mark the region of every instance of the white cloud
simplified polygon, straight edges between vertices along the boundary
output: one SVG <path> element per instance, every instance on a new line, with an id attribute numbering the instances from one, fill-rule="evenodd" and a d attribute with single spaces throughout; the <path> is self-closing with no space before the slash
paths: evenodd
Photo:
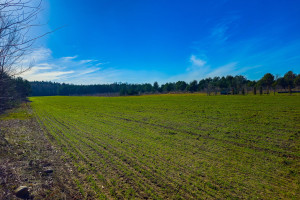
<path id="1" fill-rule="evenodd" d="M 99 66 L 105 64 L 103 63 L 99 63 L 95 64 L 95 66 Z"/>
<path id="2" fill-rule="evenodd" d="M 172 77 L 170 77 L 168 81 L 179 81 L 177 80 L 190 81 L 195 79 L 199 79 L 199 77 L 203 77 L 208 73 L 210 66 L 206 64 L 208 62 L 203 59 L 198 58 L 196 55 L 192 54 L 189 59 L 189 61 L 191 64 L 190 66 L 186 68 L 186 72 L 183 73 Z"/>
<path id="3" fill-rule="evenodd" d="M 70 61 L 75 59 L 79 56 L 76 55 L 75 56 L 63 57 L 62 56 L 61 60 L 66 61 Z"/>
<path id="4" fill-rule="evenodd" d="M 238 62 L 231 62 L 225 65 L 217 66 L 213 67 L 207 63 L 207 61 L 200 59 L 196 56 L 191 54 L 190 59 L 191 66 L 187 67 L 185 72 L 179 74 L 174 76 L 170 77 L 166 80 L 163 82 L 175 82 L 179 80 L 182 80 L 188 82 L 194 80 L 199 80 L 205 78 L 219 76 L 234 75 L 238 75 L 252 69 L 259 67 L 260 66 L 253 66 L 241 67 Z"/>
<path id="5" fill-rule="evenodd" d="M 31 69 L 23 73 L 21 76 L 26 79 L 30 81 L 43 81 L 41 80 L 50 81 L 67 81 L 73 78 L 92 73 L 97 72 L 100 68 L 96 67 L 103 63 L 96 63 L 97 60 L 91 60 L 93 59 L 85 60 L 76 60 L 77 56 L 62 57 L 57 59 L 53 58 L 51 50 L 46 48 L 37 49 L 30 54 L 25 57 L 22 61 L 22 65 L 27 65 L 31 64 L 32 65 Z"/>
<path id="6" fill-rule="evenodd" d="M 25 75 L 24 78 L 30 79 L 36 81 L 52 81 L 57 80 L 63 78 L 64 75 L 71 74 L 75 72 L 73 71 L 51 71 L 53 72 L 48 72 L 42 73 L 44 72 L 40 73 L 42 72 L 34 73 L 29 75 Z"/>
<path id="7" fill-rule="evenodd" d="M 52 52 L 50 49 L 45 48 L 42 48 L 38 49 L 34 51 L 30 54 L 30 58 L 33 60 L 35 61 L 33 62 L 39 62 L 47 59 L 51 56 Z"/>
<path id="8" fill-rule="evenodd" d="M 179 74 L 168 78 L 166 82 L 175 82 L 181 80 L 188 82 L 194 80 L 198 80 L 207 76 L 207 74 L 211 72 L 210 65 L 208 65 L 206 60 L 200 58 L 193 54 L 192 54 L 189 59 L 189 61 L 191 64 L 191 65 L 187 67 L 185 72 Z"/>
<path id="9" fill-rule="evenodd" d="M 96 60 L 82 60 L 78 63 L 80 64 L 84 64 L 89 63 L 94 61 L 98 61 Z"/>
<path id="10" fill-rule="evenodd" d="M 201 67 L 205 65 L 206 63 L 207 62 L 198 58 L 194 55 L 191 55 L 190 59 L 190 63 L 191 62 L 193 66 Z"/>
<path id="11" fill-rule="evenodd" d="M 38 48 L 40 49 L 33 50 L 30 54 L 23 57 L 22 58 L 22 59 L 14 65 L 19 66 L 28 67 L 34 65 L 36 64 L 34 63 L 38 63 L 47 59 L 51 56 L 52 53 L 50 49 L 44 48 Z"/>
<path id="12" fill-rule="evenodd" d="M 79 75 L 83 75 L 92 73 L 97 71 L 101 69 L 99 68 L 95 68 L 91 69 L 88 69 L 83 71 L 79 73 Z"/>

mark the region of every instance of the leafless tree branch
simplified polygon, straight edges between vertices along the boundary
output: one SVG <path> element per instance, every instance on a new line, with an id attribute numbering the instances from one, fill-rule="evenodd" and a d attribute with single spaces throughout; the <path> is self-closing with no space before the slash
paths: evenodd
<path id="1" fill-rule="evenodd" d="M 0 0 L 0 76 L 5 73 L 6 75 L 13 76 L 19 75 L 25 71 L 30 69 L 30 66 L 25 67 L 18 65 L 24 56 L 29 53 L 34 42 L 38 39 L 52 32 L 48 32 L 41 35 L 35 36 L 31 36 L 29 33 L 30 29 L 35 26 L 38 26 L 38 24 L 34 24 L 38 14 L 40 12 L 42 0 L 40 0 L 33 2 L 33 0 Z"/>

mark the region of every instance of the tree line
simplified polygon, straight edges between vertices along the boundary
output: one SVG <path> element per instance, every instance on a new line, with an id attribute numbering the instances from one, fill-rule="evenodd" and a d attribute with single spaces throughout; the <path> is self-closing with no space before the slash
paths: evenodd
<path id="1" fill-rule="evenodd" d="M 265 74 L 259 81 L 252 81 L 241 75 L 233 76 L 229 75 L 220 77 L 206 78 L 199 81 L 195 80 L 188 83 L 184 81 L 170 82 L 160 85 L 156 82 L 153 84 L 148 83 L 140 84 L 117 83 L 109 84 L 79 85 L 61 83 L 40 81 L 30 82 L 31 88 L 31 96 L 48 96 L 61 95 L 65 96 L 74 95 L 99 95 L 103 94 L 110 95 L 133 95 L 157 93 L 182 92 L 205 92 L 209 95 L 214 94 L 245 94 L 251 92 L 256 94 L 256 90 L 261 93 L 270 93 L 272 89 L 274 92 L 278 90 L 288 91 L 300 86 L 300 74 L 296 74 L 291 71 L 289 71 L 282 77 L 275 76 L 270 73 Z"/>
<path id="2" fill-rule="evenodd" d="M 36 81 L 30 82 L 19 77 L 16 78 L 4 72 L 0 73 L 0 112 L 15 105 L 24 100 L 30 95 L 33 96 L 53 96 L 60 95 L 64 96 L 87 95 L 95 95 L 118 96 L 160 93 L 168 93 L 172 92 L 176 93 L 185 92 L 204 92 L 209 95 L 218 94 L 239 94 L 258 93 L 262 94 L 265 93 L 269 94 L 273 90 L 275 94 L 276 91 L 293 92 L 292 89 L 300 87 L 300 74 L 296 74 L 291 71 L 289 71 L 282 77 L 275 76 L 270 73 L 266 73 L 262 78 L 257 81 L 252 81 L 241 75 L 233 76 L 230 75 L 226 76 L 201 79 L 200 81 L 195 80 L 188 83 L 184 81 L 170 82 L 159 85 L 157 81 L 152 84 L 148 83 L 140 84 L 116 83 L 110 84 L 79 85 L 42 81 Z"/>

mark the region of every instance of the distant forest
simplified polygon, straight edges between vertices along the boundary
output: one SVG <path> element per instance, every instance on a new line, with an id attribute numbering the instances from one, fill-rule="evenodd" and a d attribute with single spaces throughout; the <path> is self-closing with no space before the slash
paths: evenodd
<path id="1" fill-rule="evenodd" d="M 156 82 L 153 84 L 148 83 L 140 84 L 117 83 L 109 84 L 79 85 L 61 83 L 38 81 L 30 82 L 31 88 L 31 96 L 50 96 L 61 95 L 65 96 L 76 95 L 100 95 L 107 96 L 148 94 L 157 93 L 168 93 L 172 92 L 176 93 L 181 92 L 204 92 L 209 95 L 214 94 L 246 94 L 250 92 L 255 94 L 258 93 L 266 93 L 281 91 L 292 92 L 292 89 L 300 86 L 300 74 L 296 74 L 289 70 L 283 77 L 276 77 L 270 73 L 265 74 L 260 80 L 256 81 L 246 80 L 248 79 L 241 75 L 235 76 L 230 75 L 223 77 L 206 78 L 199 81 L 195 80 L 188 83 L 184 81 L 171 82 L 160 85 Z"/>

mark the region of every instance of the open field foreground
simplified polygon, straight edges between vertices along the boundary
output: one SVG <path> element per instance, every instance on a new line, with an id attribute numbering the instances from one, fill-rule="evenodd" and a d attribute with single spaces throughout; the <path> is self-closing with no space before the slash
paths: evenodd
<path id="1" fill-rule="evenodd" d="M 222 199 L 226 198 L 259 199 L 299 199 L 300 139 L 300 96 L 204 96 L 196 95 L 160 95 L 132 97 L 31 97 L 33 112 L 40 124 L 44 128 L 44 132 L 56 147 L 60 147 L 66 153 L 65 162 L 72 162 L 79 175 L 73 178 L 79 190 L 85 198 L 90 199 L 97 197 L 101 199 L 132 199 Z"/>
<path id="2" fill-rule="evenodd" d="M 62 158 L 65 156 L 59 146 L 55 147 L 43 132 L 43 131 L 32 113 L 32 110 L 28 102 L 19 107 L 8 111 L 4 114 L 0 115 L 0 200 L 19 200 L 21 199 L 16 197 L 15 190 L 20 186 L 28 186 L 29 192 L 27 199 L 47 200 L 60 199 L 83 199 L 72 177 L 76 177 L 78 175 L 77 171 L 69 162 L 65 162 Z M 26 199 L 26 195 L 23 193 L 22 197 Z M 54 170 L 53 174 L 48 170 Z"/>

